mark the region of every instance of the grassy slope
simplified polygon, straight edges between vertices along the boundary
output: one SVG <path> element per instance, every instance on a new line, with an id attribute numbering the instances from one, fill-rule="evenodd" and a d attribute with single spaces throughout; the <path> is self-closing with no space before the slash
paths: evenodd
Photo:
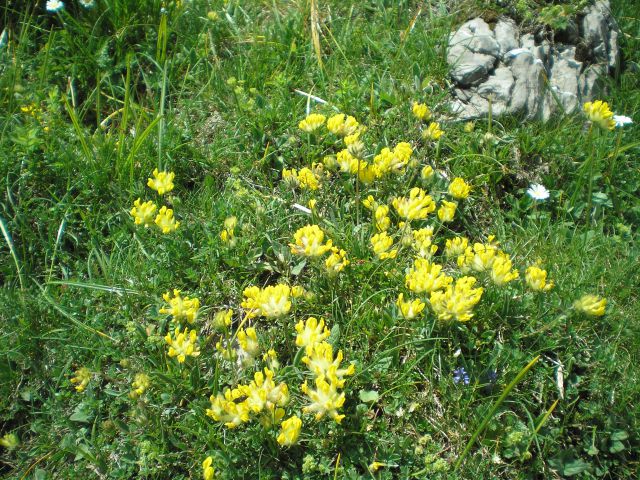
<path id="1" fill-rule="evenodd" d="M 156 43 L 159 5 L 116 2 L 111 15 L 74 11 L 63 30 L 57 17 L 14 13 L 10 47 L 1 50 L 3 112 L 0 148 L 5 191 L 0 215 L 13 239 L 15 261 L 4 246 L 0 264 L 3 283 L 1 317 L 2 432 L 17 432 L 23 444 L 2 456 L 3 473 L 15 476 L 41 469 L 37 477 L 111 474 L 117 478 L 199 477 L 201 458 L 210 453 L 228 477 L 294 478 L 304 468 L 309 478 L 333 476 L 338 453 L 345 478 L 369 478 L 365 467 L 375 459 L 394 466 L 380 470 L 379 478 L 430 474 L 444 478 L 551 476 L 549 468 L 583 471 L 579 475 L 620 479 L 637 470 L 638 328 L 639 309 L 636 232 L 639 215 L 636 148 L 621 157 L 613 180 L 621 211 L 598 208 L 595 226 L 587 227 L 576 211 L 567 213 L 564 198 L 578 188 L 576 167 L 586 159 L 581 118 L 562 118 L 544 126 L 507 120 L 492 127 L 502 141 L 490 148 L 480 143 L 488 125 L 480 121 L 471 135 L 455 124 L 446 124 L 446 140 L 439 151 L 422 144 L 415 155 L 452 174 L 462 176 L 477 186 L 463 223 L 453 228 L 477 240 L 494 232 L 521 268 L 541 258 L 558 285 L 543 310 L 517 288 L 508 295 L 493 291 L 469 327 L 433 325 L 405 328 L 389 312 L 395 298 L 381 267 L 370 266 L 366 230 L 353 231 L 354 191 L 343 193 L 337 184 L 318 197 L 323 212 L 335 226 L 330 235 L 355 258 L 365 259 L 336 286 L 306 272 L 299 280 L 277 256 L 306 219 L 288 206 L 309 199 L 284 190 L 278 183 L 281 166 L 303 166 L 319 156 L 297 132 L 296 123 L 305 113 L 305 101 L 294 89 L 311 92 L 367 124 L 373 146 L 420 140 L 408 105 L 422 99 L 440 113 L 447 83 L 443 47 L 451 20 L 425 7 L 410 31 L 417 2 L 332 2 L 321 4 L 323 71 L 319 67 L 310 39 L 307 3 L 261 2 L 215 9 L 220 18 L 210 21 L 202 4 L 170 12 L 166 76 Z M 341 328 L 340 344 L 348 361 L 357 361 L 358 373 L 348 382 L 345 427 L 311 426 L 301 446 L 281 452 L 258 426 L 227 433 L 203 415 L 212 389 L 234 382 L 232 373 L 218 371 L 211 346 L 203 350 L 202 365 L 181 369 L 166 361 L 162 339 L 167 327 L 157 312 L 161 293 L 176 286 L 201 297 L 207 320 L 220 305 L 236 305 L 244 287 L 282 277 L 314 286 L 317 297 L 299 313 L 323 315 Z M 151 198 L 144 181 L 159 161 L 176 172 L 177 186 L 170 201 L 183 223 L 177 235 L 164 237 L 134 227 L 127 212 L 136 197 Z M 537 354 L 542 359 L 502 406 L 459 473 L 451 473 L 452 465 L 500 390 Z M 602 319 L 563 318 L 570 301 L 585 292 L 598 292 L 609 299 L 610 313 Z M 611 88 L 610 102 L 618 112 L 635 115 L 639 103 L 637 75 L 628 70 Z M 618 7 L 628 65 L 636 63 L 639 25 L 630 5 Z M 529 181 L 541 181 L 555 193 L 551 202 L 534 213 L 522 198 Z M 146 402 L 132 402 L 125 396 L 136 371 L 151 372 L 155 385 Z M 224 217 L 233 214 L 240 218 L 239 245 L 232 252 L 222 248 L 217 237 Z M 70 373 L 81 365 L 100 373 L 85 395 L 76 395 L 69 382 Z M 290 337 L 275 329 L 263 332 L 286 363 L 295 356 Z M 565 396 L 537 436 L 529 434 L 558 396 L 557 374 L 562 364 Z M 469 389 L 453 384 L 450 371 L 463 365 L 473 378 Z M 44 107 L 43 120 L 25 117 L 18 108 L 33 101 Z M 167 118 L 159 135 L 157 123 L 140 144 L 137 140 L 163 107 Z M 359 405 L 359 390 L 377 390 L 381 396 L 374 405 Z M 380 187 L 374 194 L 387 197 L 405 188 L 399 183 Z M 245 82 L 241 94 L 226 82 L 230 76 Z M 105 130 L 95 126 L 119 108 Z M 609 194 L 604 179 L 596 179 L 596 187 Z M 390 272 L 398 284 L 404 265 Z M 636 127 L 625 133 L 625 143 L 633 140 Z M 497 371 L 496 386 L 489 379 L 489 372 Z M 132 290 L 101 289 L 101 284 Z"/>

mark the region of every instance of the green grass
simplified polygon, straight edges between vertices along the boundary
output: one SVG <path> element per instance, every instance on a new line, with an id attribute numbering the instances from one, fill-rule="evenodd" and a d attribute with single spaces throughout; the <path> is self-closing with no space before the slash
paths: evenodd
<path id="1" fill-rule="evenodd" d="M 90 11 L 68 0 L 66 11 L 49 15 L 42 6 L 0 7 L 7 40 L 0 50 L 0 167 L 4 180 L 0 210 L 0 436 L 16 434 L 19 445 L 1 450 L 0 473 L 8 478 L 202 478 L 202 460 L 211 455 L 219 478 L 632 478 L 638 474 L 640 307 L 637 231 L 640 219 L 637 125 L 624 128 L 614 169 L 611 165 L 617 133 L 595 136 L 592 149 L 583 116 L 557 117 L 545 125 L 506 118 L 492 121 L 496 143 L 486 142 L 487 121 L 478 121 L 469 133 L 460 122 L 446 121 L 447 73 L 445 49 L 448 32 L 467 12 L 497 10 L 486 2 L 460 2 L 448 13 L 443 2 L 323 1 L 185 2 L 180 6 L 158 2 L 101 1 Z M 458 234 L 482 243 L 493 233 L 522 277 L 500 289 L 478 274 L 485 291 L 470 322 L 441 321 L 427 306 L 420 320 L 401 320 L 394 304 L 399 292 L 416 297 L 404 288 L 404 274 L 413 261 L 409 248 L 402 247 L 395 260 L 377 261 L 370 248 L 371 214 L 358 202 L 370 194 L 387 205 L 416 185 L 427 189 L 440 204 L 449 183 L 443 176 L 462 177 L 474 187 L 450 224 L 441 225 L 434 214 L 418 226 L 436 225 L 437 260 L 457 279 L 461 273 L 441 255 L 446 239 Z M 255 420 L 232 430 L 204 415 L 211 395 L 250 380 L 262 364 L 240 369 L 216 353 L 215 312 L 234 308 L 231 336 L 239 324 L 243 289 L 280 283 L 304 286 L 314 297 L 296 300 L 292 313 L 276 321 L 254 320 L 262 350 L 275 349 L 281 365 L 275 380 L 288 383 L 291 397 L 285 413 L 304 420 L 299 443 L 286 449 L 276 443 L 279 427 L 266 428 Z M 368 128 L 364 136 L 368 162 L 384 147 L 410 141 L 420 166 L 370 185 L 357 184 L 349 175 L 333 174 L 316 193 L 289 188 L 281 180 L 282 168 L 304 168 L 343 148 L 331 135 L 315 142 L 296 127 L 306 113 L 308 99 L 295 89 L 323 98 L 328 106 L 309 102 L 310 111 L 348 113 Z M 295 342 L 295 323 L 310 316 L 323 317 L 331 330 L 330 341 L 356 369 L 346 380 L 342 424 L 300 412 L 308 402 L 299 385 L 310 378 Z M 609 82 L 606 100 L 617 113 L 637 117 L 640 101 L 637 71 L 640 22 L 630 1 L 615 5 L 627 68 Z M 196 324 L 202 354 L 181 364 L 168 356 L 164 336 L 173 329 L 169 316 L 160 314 L 163 293 L 178 288 L 202 303 Z M 297 228 L 316 222 L 334 243 L 347 251 L 351 263 L 335 280 L 324 275 L 321 260 L 304 263 L 288 249 Z M 137 197 L 173 208 L 181 226 L 169 235 L 134 225 L 129 211 Z M 423 140 L 410 108 L 413 101 L 427 102 L 446 134 L 437 145 Z M 549 292 L 535 295 L 524 286 L 524 270 L 539 259 L 557 285 Z M 606 316 L 589 318 L 573 311 L 571 302 L 590 292 L 608 300 Z M 145 185 L 155 167 L 175 172 L 175 190 L 161 198 Z M 237 216 L 236 246 L 227 246 L 218 237 L 226 217 Z M 551 199 L 535 206 L 525 192 L 531 183 L 543 183 L 551 192 Z M 148 373 L 152 386 L 137 400 L 129 396 L 134 375 Z M 76 392 L 70 380 L 81 366 L 94 373 L 84 393 Z M 321 65 L 312 38 L 312 4 L 317 8 Z M 419 180 L 420 167 L 429 162 L 439 173 L 431 184 Z M 524 16 L 542 6 L 518 1 L 506 9 Z M 319 202 L 313 217 L 291 207 L 306 204 L 313 197 Z M 454 382 L 453 371 L 463 366 L 470 384 Z M 592 179 L 584 165 L 594 151 Z M 375 473 L 367 467 L 375 461 L 385 464 Z M 395 239 L 398 218 L 390 207 Z M 33 115 L 20 109 L 35 104 Z"/>

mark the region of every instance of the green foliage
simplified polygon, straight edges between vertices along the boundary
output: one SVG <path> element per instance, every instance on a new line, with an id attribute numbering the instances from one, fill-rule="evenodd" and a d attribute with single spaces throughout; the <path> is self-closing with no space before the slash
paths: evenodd
<path id="1" fill-rule="evenodd" d="M 5 40 L 0 41 L 0 170 L 4 180 L 0 214 L 0 422 L 1 474 L 19 478 L 199 478 L 203 459 L 211 454 L 219 478 L 527 478 L 531 477 L 632 478 L 637 475 L 638 413 L 632 408 L 638 397 L 639 328 L 637 227 L 640 223 L 637 126 L 591 137 L 581 115 L 553 119 L 548 125 L 522 124 L 513 119 L 476 122 L 473 130 L 446 118 L 447 74 L 444 45 L 456 12 L 411 1 L 317 1 L 322 68 L 311 41 L 310 2 L 159 1 L 97 0 L 93 10 L 67 0 L 63 12 L 47 14 L 42 3 L 23 8 L 14 2 L 0 7 Z M 343 424 L 305 414 L 300 443 L 283 449 L 275 441 L 278 430 L 254 422 L 230 430 L 206 416 L 210 395 L 252 379 L 253 369 L 236 367 L 216 354 L 215 313 L 234 307 L 232 333 L 238 327 L 243 288 L 270 285 L 280 281 L 305 286 L 314 296 L 295 303 L 294 320 L 323 316 L 332 331 L 327 341 L 357 368 L 346 384 Z M 557 285 L 552 291 L 534 296 L 519 282 L 500 290 L 481 277 L 486 291 L 473 319 L 462 324 L 438 321 L 428 305 L 420 320 L 401 320 L 395 302 L 411 257 L 405 247 L 396 263 L 376 260 L 370 251 L 371 218 L 360 202 L 368 193 L 385 202 L 419 184 L 443 200 L 449 181 L 458 175 L 473 185 L 471 197 L 437 233 L 441 256 L 445 239 L 461 233 L 478 242 L 494 233 L 524 277 L 524 268 L 540 259 Z M 342 110 L 365 124 L 368 161 L 385 146 L 410 141 L 420 166 L 431 164 L 437 172 L 432 183 L 423 184 L 417 167 L 408 175 L 365 187 L 347 175 L 334 174 L 317 193 L 285 187 L 282 168 L 302 168 L 340 150 L 330 135 L 314 141 L 296 128 L 308 109 L 329 115 Z M 166 334 L 172 326 L 161 296 L 175 287 L 202 301 L 197 323 L 202 353 L 181 363 L 167 356 Z M 261 344 L 276 349 L 281 365 L 278 379 L 290 385 L 293 406 L 307 404 L 299 384 L 308 376 L 295 337 L 292 319 L 256 322 Z M 353 263 L 335 280 L 322 275 L 323 263 L 294 256 L 288 247 L 297 228 L 314 220 Z M 134 225 L 129 212 L 137 197 L 171 207 L 182 224 L 172 235 Z M 633 117 L 640 107 L 639 80 L 631 67 L 609 84 L 611 109 Z M 556 29 L 574 3 L 511 2 L 497 9 L 495 2 L 473 2 L 472 8 L 527 11 Z M 638 64 L 638 20 L 632 2 L 616 4 L 627 64 Z M 439 143 L 424 142 L 411 111 L 412 101 L 426 102 L 446 133 Z M 609 301 L 605 317 L 584 317 L 571 310 L 571 302 L 586 293 L 598 293 Z M 176 172 L 175 189 L 161 198 L 145 186 L 155 167 Z M 224 219 L 233 215 L 238 219 L 233 246 L 220 240 Z M 531 183 L 542 183 L 552 192 L 548 201 L 536 202 L 525 193 Z M 81 367 L 89 368 L 91 379 L 81 393 L 71 381 Z M 130 395 L 138 372 L 152 379 L 143 395 Z M 508 386 L 527 363 L 540 354 L 540 360 L 517 385 Z M 319 201 L 312 217 L 290 207 Z M 470 384 L 454 381 L 453 371 L 464 366 Z M 303 92 L 329 102 L 321 105 Z M 453 471 L 468 444 L 468 454 Z"/>

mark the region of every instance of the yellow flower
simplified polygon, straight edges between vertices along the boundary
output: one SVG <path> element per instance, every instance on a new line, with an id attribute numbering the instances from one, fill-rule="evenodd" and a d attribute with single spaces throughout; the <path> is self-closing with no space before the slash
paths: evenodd
<path id="1" fill-rule="evenodd" d="M 206 415 L 217 421 L 224 423 L 227 428 L 234 428 L 244 423 L 249 422 L 251 412 L 247 404 L 245 392 L 238 388 L 226 389 L 223 394 L 211 395 L 210 400 L 211 404 L 211 408 L 206 410 Z"/>
<path id="2" fill-rule="evenodd" d="M 466 122 L 464 126 L 464 131 L 465 133 L 469 133 L 473 132 L 475 128 L 475 123 L 472 121 L 468 121 L 470 122 Z"/>
<path id="3" fill-rule="evenodd" d="M 326 377 L 340 389 L 345 381 L 343 376 L 350 376 L 355 372 L 355 368 L 353 364 L 346 368 L 339 368 L 343 358 L 343 352 L 339 350 L 334 359 L 333 352 L 333 347 L 325 341 L 308 344 L 305 349 L 305 355 L 301 360 L 316 377 Z"/>
<path id="4" fill-rule="evenodd" d="M 305 323 L 301 319 L 295 327 L 297 334 L 295 343 L 299 347 L 306 347 L 313 344 L 321 342 L 328 338 L 330 334 L 330 332 L 326 326 L 324 321 L 322 318 L 318 321 L 315 317 L 309 317 Z"/>
<path id="5" fill-rule="evenodd" d="M 392 203 L 399 216 L 407 220 L 426 219 L 429 213 L 435 211 L 436 206 L 431 196 L 427 195 L 425 191 L 418 187 L 415 187 L 410 190 L 409 198 L 405 197 L 397 197 L 393 199 Z"/>
<path id="6" fill-rule="evenodd" d="M 388 236 L 386 232 L 381 232 L 371 237 L 370 242 L 375 254 L 378 258 L 382 260 L 390 258 L 395 258 L 397 254 L 397 249 L 391 249 L 393 243 L 393 239 Z"/>
<path id="7" fill-rule="evenodd" d="M 291 308 L 291 302 L 289 298 L 291 291 L 290 287 L 282 284 L 279 284 L 274 286 L 269 286 L 262 290 L 258 300 L 258 305 L 261 315 L 267 318 L 278 318 L 288 313 Z"/>
<path id="8" fill-rule="evenodd" d="M 347 266 L 351 263 L 346 257 L 346 251 L 333 246 L 331 255 L 325 260 L 325 266 L 329 275 L 334 275 L 340 272 Z"/>
<path id="9" fill-rule="evenodd" d="M 512 268 L 512 262 L 510 256 L 504 253 L 500 252 L 493 261 L 491 268 L 490 276 L 493 282 L 498 286 L 502 286 L 509 282 L 518 278 L 519 276 L 519 272 Z"/>
<path id="10" fill-rule="evenodd" d="M 195 357 L 200 355 L 200 351 L 197 345 L 197 334 L 195 330 L 189 331 L 186 326 L 182 332 L 179 328 L 176 328 L 174 334 L 176 338 L 173 338 L 170 331 L 166 336 L 165 340 L 169 346 L 168 354 L 170 358 L 176 356 L 179 363 L 184 363 L 187 356 Z"/>
<path id="11" fill-rule="evenodd" d="M 603 130 L 615 130 L 615 122 L 613 118 L 613 113 L 609 108 L 608 104 L 599 100 L 592 102 L 588 102 L 584 104 L 584 110 L 589 120 L 594 124 Z"/>
<path id="12" fill-rule="evenodd" d="M 468 239 L 465 237 L 455 237 L 452 239 L 447 239 L 445 246 L 445 252 L 444 252 L 447 257 L 457 257 L 465 252 L 468 246 Z"/>
<path id="13" fill-rule="evenodd" d="M 70 380 L 72 384 L 77 384 L 75 388 L 77 392 L 83 392 L 86 388 L 91 379 L 92 375 L 91 371 L 87 367 L 83 367 L 75 371 L 75 376 Z"/>
<path id="14" fill-rule="evenodd" d="M 387 464 L 381 462 L 375 461 L 368 466 L 369 471 L 372 473 L 376 473 L 379 469 L 387 466 Z"/>
<path id="15" fill-rule="evenodd" d="M 396 160 L 395 164 L 404 166 L 408 163 L 413 152 L 411 145 L 407 142 L 400 142 L 394 147 L 393 154 Z M 397 170 L 399 169 L 396 165 L 395 169 Z"/>
<path id="16" fill-rule="evenodd" d="M 606 307 L 607 300 L 596 295 L 591 294 L 587 294 L 577 300 L 573 303 L 573 307 L 578 311 L 586 314 L 592 316 L 604 316 Z"/>
<path id="17" fill-rule="evenodd" d="M 159 195 L 163 195 L 163 194 L 171 191 L 174 187 L 173 181 L 175 177 L 175 173 L 166 171 L 159 172 L 157 168 L 153 172 L 153 179 L 149 177 L 147 185 L 152 189 L 157 191 Z"/>
<path id="18" fill-rule="evenodd" d="M 459 256 L 457 262 L 463 272 L 467 272 L 470 268 L 478 272 L 483 272 L 491 269 L 496 256 L 500 253 L 496 245 L 489 242 L 488 244 L 476 243 L 474 244 L 473 248 L 469 247 L 466 248 L 464 253 Z"/>
<path id="19" fill-rule="evenodd" d="M 358 130 L 359 124 L 354 117 L 350 116 L 346 116 L 343 114 L 336 114 L 328 119 L 327 123 L 327 127 L 330 132 L 336 135 L 344 137 L 350 135 L 352 135 Z"/>
<path id="20" fill-rule="evenodd" d="M 316 389 L 310 389 L 305 381 L 301 387 L 302 392 L 306 394 L 311 399 L 312 403 L 302 409 L 306 413 L 315 413 L 315 418 L 317 421 L 328 415 L 339 424 L 345 416 L 338 413 L 338 409 L 342 407 L 345 401 L 345 396 L 344 392 L 340 393 L 337 390 L 338 386 L 334 382 L 328 383 L 324 377 L 317 377 L 315 380 Z"/>
<path id="21" fill-rule="evenodd" d="M 378 232 L 386 231 L 390 227 L 391 221 L 389 217 L 388 218 L 389 207 L 385 205 L 381 205 L 376 208 L 374 215 L 375 227 Z"/>
<path id="22" fill-rule="evenodd" d="M 306 293 L 304 287 L 300 286 L 294 286 L 290 288 L 290 293 L 293 298 L 299 298 L 305 295 Z"/>
<path id="23" fill-rule="evenodd" d="M 0 439 L 0 445 L 8 449 L 9 450 L 13 450 L 20 444 L 18 436 L 14 433 L 7 433 L 1 438 Z"/>
<path id="24" fill-rule="evenodd" d="M 332 249 L 332 241 L 328 240 L 324 244 L 324 233 L 318 225 L 307 225 L 297 230 L 294 236 L 295 244 L 289 243 L 291 253 L 298 255 L 309 257 L 315 257 L 323 255 Z"/>
<path id="25" fill-rule="evenodd" d="M 480 300 L 483 292 L 483 288 L 473 288 L 476 282 L 476 278 L 464 276 L 458 279 L 453 287 L 449 285 L 444 292 L 439 290 L 431 292 L 430 299 L 431 307 L 437 315 L 440 320 L 448 320 L 455 319 L 459 321 L 469 321 L 474 315 L 472 309 Z"/>
<path id="26" fill-rule="evenodd" d="M 299 122 L 299 128 L 307 133 L 311 133 L 315 131 L 323 125 L 326 119 L 325 115 L 319 114 L 314 113 L 309 115 L 303 120 Z"/>
<path id="27" fill-rule="evenodd" d="M 256 331 L 254 327 L 248 327 L 250 328 L 242 329 L 238 330 L 236 337 L 241 350 L 248 356 L 253 358 L 258 354 L 260 347 Z"/>
<path id="28" fill-rule="evenodd" d="M 449 222 L 453 221 L 457 206 L 457 203 L 453 202 L 449 202 L 444 199 L 437 213 L 439 219 L 443 222 Z"/>
<path id="29" fill-rule="evenodd" d="M 320 186 L 319 180 L 311 169 L 304 167 L 298 172 L 297 179 L 299 184 L 302 189 L 317 190 Z"/>
<path id="30" fill-rule="evenodd" d="M 448 188 L 448 193 L 455 198 L 460 199 L 464 199 L 468 197 L 470 193 L 471 188 L 461 177 L 456 177 L 450 184 Z"/>
<path id="31" fill-rule="evenodd" d="M 527 284 L 532 290 L 540 292 L 544 291 L 548 291 L 554 287 L 554 281 L 547 281 L 547 271 L 540 268 L 536 266 L 531 266 L 526 269 L 525 274 L 525 280 Z"/>
<path id="32" fill-rule="evenodd" d="M 132 389 L 129 394 L 130 398 L 135 399 L 143 395 L 146 390 L 150 387 L 151 382 L 149 376 L 143 373 L 136 374 L 132 383 Z"/>
<path id="33" fill-rule="evenodd" d="M 405 276 L 405 286 L 415 293 L 429 293 L 433 291 L 448 287 L 453 282 L 452 278 L 442 273 L 442 266 L 430 262 L 426 259 L 422 258 L 415 258 L 413 266 Z"/>
<path id="34" fill-rule="evenodd" d="M 427 105 L 421 103 L 413 102 L 412 111 L 413 115 L 418 119 L 424 121 L 428 121 L 431 117 L 431 113 Z"/>
<path id="35" fill-rule="evenodd" d="M 329 156 L 324 156 L 322 162 L 324 166 L 327 170 L 334 170 L 337 166 L 336 158 L 333 156 L 327 155 Z"/>
<path id="36" fill-rule="evenodd" d="M 172 315 L 174 321 L 179 322 L 185 321 L 191 324 L 194 322 L 197 312 L 200 307 L 200 303 L 198 298 L 182 297 L 180 290 L 173 289 L 173 299 L 170 292 L 163 293 L 163 299 L 169 304 L 169 308 L 161 308 L 158 313 Z"/>
<path id="37" fill-rule="evenodd" d="M 427 140 L 436 140 L 436 141 L 440 139 L 444 132 L 440 128 L 439 124 L 435 122 L 431 122 L 427 128 L 422 133 L 423 138 Z"/>
<path id="38" fill-rule="evenodd" d="M 368 162 L 362 161 L 360 163 L 360 169 L 358 172 L 358 177 L 361 183 L 367 185 L 373 182 L 378 176 L 378 172 L 374 165 L 370 165 Z"/>
<path id="39" fill-rule="evenodd" d="M 432 245 L 433 235 L 434 232 L 433 227 L 426 227 L 424 228 L 418 229 L 411 232 L 413 237 L 412 248 L 416 251 L 417 255 L 423 258 L 430 258 L 437 250 L 437 246 Z"/>
<path id="40" fill-rule="evenodd" d="M 279 368 L 280 364 L 278 360 L 277 354 L 274 349 L 269 349 L 262 357 L 263 361 L 267 362 L 268 366 L 271 370 L 276 370 Z"/>
<path id="41" fill-rule="evenodd" d="M 295 169 L 288 169 L 284 168 L 282 172 L 282 178 L 285 183 L 292 187 L 297 187 L 299 184 L 297 170 Z"/>
<path id="42" fill-rule="evenodd" d="M 418 299 L 411 300 L 405 302 L 403 293 L 400 293 L 397 300 L 396 304 L 401 314 L 405 319 L 410 320 L 415 318 L 422 312 L 425 307 L 425 303 Z"/>
<path id="43" fill-rule="evenodd" d="M 296 443 L 298 439 L 301 430 L 302 422 L 299 417 L 295 415 L 283 421 L 281 425 L 281 430 L 277 438 L 277 442 L 282 446 L 290 446 Z"/>
<path id="44" fill-rule="evenodd" d="M 228 309 L 226 310 L 219 311 L 214 315 L 213 322 L 213 326 L 218 330 L 222 330 L 230 326 L 232 323 L 233 309 Z"/>
<path id="45" fill-rule="evenodd" d="M 142 203 L 140 197 L 134 202 L 134 206 L 130 212 L 131 216 L 134 217 L 134 221 L 136 225 L 142 224 L 145 228 L 151 226 L 153 223 L 155 214 L 157 207 L 154 202 L 150 201 Z"/>
<path id="46" fill-rule="evenodd" d="M 421 178 L 424 180 L 428 180 L 432 178 L 434 174 L 434 170 L 433 169 L 430 165 L 427 165 L 422 168 L 421 173 Z"/>
<path id="47" fill-rule="evenodd" d="M 209 456 L 203 461 L 202 465 L 203 471 L 203 479 L 206 480 L 212 480 L 214 479 L 215 471 L 214 467 L 212 466 L 213 460 L 211 456 Z"/>
<path id="48" fill-rule="evenodd" d="M 388 173 L 392 171 L 393 168 L 396 163 L 393 152 L 389 148 L 385 147 L 381 151 L 378 155 L 375 156 L 373 161 L 378 177 L 381 177 Z"/>
<path id="49" fill-rule="evenodd" d="M 367 199 L 362 200 L 362 205 L 369 210 L 375 211 L 377 209 L 378 205 L 378 204 L 372 195 L 368 195 Z"/>
<path id="50" fill-rule="evenodd" d="M 181 222 L 177 222 L 173 216 L 173 210 L 163 206 L 160 210 L 158 215 L 156 216 L 155 221 L 156 225 L 166 234 L 176 230 L 179 226 Z"/>
<path id="51" fill-rule="evenodd" d="M 337 154 L 336 162 L 339 167 L 341 172 L 346 173 L 354 173 L 358 172 L 358 159 L 353 156 L 346 148 Z"/>

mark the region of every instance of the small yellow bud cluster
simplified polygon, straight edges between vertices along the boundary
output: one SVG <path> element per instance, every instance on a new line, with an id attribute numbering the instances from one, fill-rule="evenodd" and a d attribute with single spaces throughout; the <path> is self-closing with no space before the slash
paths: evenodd
<path id="1" fill-rule="evenodd" d="M 229 245 L 231 247 L 235 246 L 236 240 L 235 233 L 235 229 L 237 225 L 238 221 L 236 216 L 229 216 L 224 221 L 224 227 L 219 235 L 222 242 Z"/>
<path id="2" fill-rule="evenodd" d="M 276 284 L 278 285 L 268 286 L 263 289 L 256 286 L 250 286 L 243 291 L 244 298 L 241 304 L 248 318 L 263 317 L 270 319 L 275 319 L 283 316 L 290 312 L 292 304 L 290 298 L 292 295 L 292 290 L 289 286 L 282 284 Z"/>
<path id="3" fill-rule="evenodd" d="M 321 164 L 317 164 L 313 163 L 312 168 L 305 167 L 299 170 L 293 169 L 283 169 L 282 174 L 282 179 L 288 184 L 294 187 L 298 187 L 304 190 L 310 190 L 314 191 L 319 189 L 321 185 L 321 180 L 323 172 L 323 168 Z"/>
<path id="4" fill-rule="evenodd" d="M 138 398 L 143 395 L 146 390 L 150 387 L 151 383 L 150 377 L 144 373 L 139 373 L 135 375 L 134 380 L 131 385 L 132 389 L 129 394 L 130 398 L 134 399 Z"/>
<path id="5" fill-rule="evenodd" d="M 71 383 L 75 385 L 75 390 L 78 392 L 83 392 L 86 388 L 91 380 L 92 374 L 90 370 L 85 367 L 81 367 L 74 372 L 74 377 L 71 378 Z"/>
<path id="6" fill-rule="evenodd" d="M 178 363 L 184 363 L 187 357 L 196 357 L 200 355 L 200 351 L 198 345 L 198 338 L 196 330 L 189 330 L 186 326 L 182 332 L 178 326 L 174 331 L 173 337 L 171 331 L 166 335 L 165 340 L 169 347 L 168 353 L 169 357 L 177 357 Z"/>
<path id="7" fill-rule="evenodd" d="M 163 298 L 168 305 L 168 308 L 162 307 L 158 313 L 171 315 L 174 322 L 179 323 L 186 322 L 190 324 L 194 323 L 198 310 L 200 307 L 200 302 L 198 298 L 182 297 L 180 290 L 173 289 L 173 297 L 170 291 L 163 294 Z"/>

